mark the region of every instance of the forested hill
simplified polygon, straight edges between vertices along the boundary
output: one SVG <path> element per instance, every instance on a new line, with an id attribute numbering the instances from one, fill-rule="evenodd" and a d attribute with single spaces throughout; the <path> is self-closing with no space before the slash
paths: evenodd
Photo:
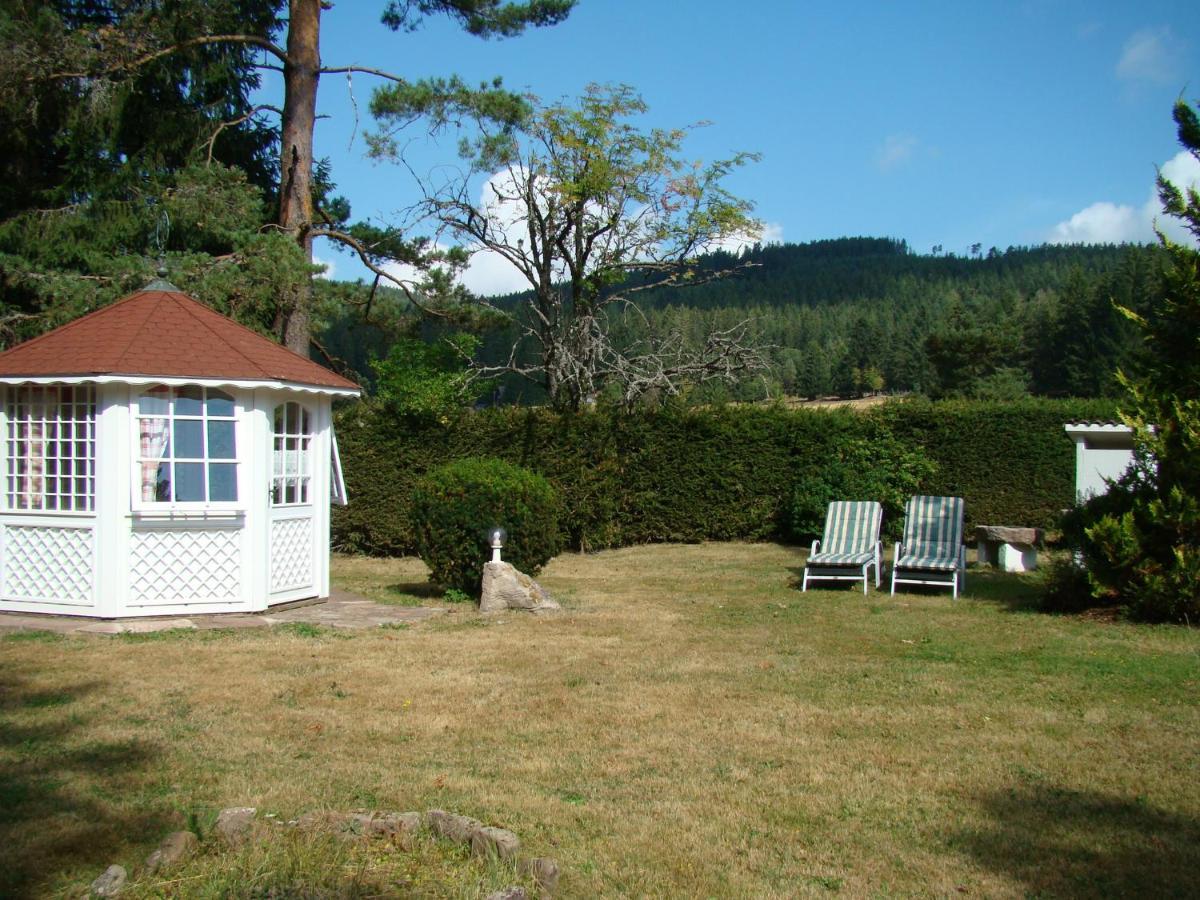
<path id="1" fill-rule="evenodd" d="M 769 348 L 773 372 L 732 389 L 708 387 L 695 396 L 701 403 L 725 397 L 752 399 L 781 394 L 805 397 L 916 390 L 939 396 L 1013 397 L 1023 394 L 1098 396 L 1116 393 L 1115 368 L 1134 363 L 1135 335 L 1113 303 L 1137 310 L 1159 289 L 1160 250 L 1150 246 L 1043 246 L 982 250 L 970 256 L 916 254 L 900 239 L 854 237 L 795 244 L 756 246 L 738 254 L 714 253 L 699 260 L 701 270 L 737 269 L 736 273 L 692 287 L 647 291 L 636 295 L 645 315 L 627 315 L 615 328 L 626 341 L 675 332 L 695 344 L 709 332 L 748 320 L 758 341 Z M 508 356 L 512 335 L 484 334 L 483 355 L 491 363 Z M 538 400 L 513 379 L 506 396 Z M 520 294 L 492 299 L 501 307 L 520 309 Z"/>
<path id="2" fill-rule="evenodd" d="M 977 256 L 923 255 L 912 253 L 905 241 L 885 238 L 853 237 L 794 244 L 757 245 L 741 254 L 717 252 L 700 260 L 701 271 L 741 269 L 728 278 L 682 290 L 651 292 L 647 295 L 654 305 L 683 305 L 700 309 L 745 306 L 817 306 L 873 299 L 902 299 L 919 289 L 950 282 L 962 290 L 987 296 L 1024 295 L 1060 287 L 1074 268 L 1089 276 L 1110 271 L 1118 266 L 1130 248 L 1111 245 L 1070 246 L 1054 245 L 982 251 Z"/>

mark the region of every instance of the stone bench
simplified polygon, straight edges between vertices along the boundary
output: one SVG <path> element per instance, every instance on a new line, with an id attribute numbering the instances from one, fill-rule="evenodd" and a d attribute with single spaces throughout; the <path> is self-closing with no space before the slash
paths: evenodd
<path id="1" fill-rule="evenodd" d="M 1006 572 L 1024 572 L 1037 569 L 1037 546 L 1043 541 L 1042 529 L 1021 527 L 981 525 L 976 527 L 977 563 L 995 566 Z"/>

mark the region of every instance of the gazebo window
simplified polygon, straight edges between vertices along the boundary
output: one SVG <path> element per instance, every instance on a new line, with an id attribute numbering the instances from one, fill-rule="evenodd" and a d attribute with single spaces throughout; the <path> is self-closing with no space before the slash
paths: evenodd
<path id="1" fill-rule="evenodd" d="M 7 399 L 7 507 L 12 510 L 91 512 L 94 508 L 95 480 L 95 391 L 93 386 L 24 385 L 9 389 Z"/>
<path id="2" fill-rule="evenodd" d="M 139 395 L 137 407 L 139 450 L 140 498 L 143 503 L 208 503 L 237 501 L 236 405 L 232 396 L 217 389 L 198 386 L 169 387 L 157 386 Z"/>
<path id="3" fill-rule="evenodd" d="M 311 479 L 312 417 L 308 409 L 295 401 L 277 405 L 274 413 L 273 469 L 271 499 L 274 506 L 311 504 Z"/>

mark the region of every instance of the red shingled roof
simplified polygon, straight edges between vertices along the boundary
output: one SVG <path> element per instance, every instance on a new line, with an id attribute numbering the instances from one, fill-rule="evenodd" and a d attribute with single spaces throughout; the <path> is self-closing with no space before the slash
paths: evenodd
<path id="1" fill-rule="evenodd" d="M 291 382 L 304 385 L 357 390 L 356 384 L 236 323 L 177 290 L 160 289 L 154 285 L 0 354 L 0 377 L 33 377 L 114 375 Z"/>

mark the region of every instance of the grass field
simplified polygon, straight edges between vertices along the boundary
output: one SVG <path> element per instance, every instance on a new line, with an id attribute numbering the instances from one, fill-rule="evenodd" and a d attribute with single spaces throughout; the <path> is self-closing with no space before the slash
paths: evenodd
<path id="1" fill-rule="evenodd" d="M 566 609 L 547 618 L 511 615 L 484 621 L 465 607 L 421 626 L 344 634 L 313 628 L 62 639 L 35 633 L 0 637 L 0 895 L 77 895 L 110 862 L 131 870 L 130 896 L 480 896 L 518 877 L 425 839 L 409 854 L 296 838 L 225 855 L 210 851 L 163 879 L 139 873 L 141 862 L 166 831 L 191 823 L 204 831 L 221 806 L 252 805 L 285 819 L 316 809 L 448 809 L 516 830 L 528 853 L 559 860 L 562 896 L 755 897 L 826 896 L 1197 896 L 1200 887 L 1200 634 L 1185 628 L 1139 626 L 1030 612 L 1028 578 L 971 573 L 966 599 L 952 603 L 948 592 L 864 596 L 852 589 L 798 593 L 801 552 L 775 545 L 710 544 L 643 547 L 554 560 L 540 579 Z M 433 603 L 419 562 L 338 559 L 334 579 L 344 587 L 393 603 Z"/>

